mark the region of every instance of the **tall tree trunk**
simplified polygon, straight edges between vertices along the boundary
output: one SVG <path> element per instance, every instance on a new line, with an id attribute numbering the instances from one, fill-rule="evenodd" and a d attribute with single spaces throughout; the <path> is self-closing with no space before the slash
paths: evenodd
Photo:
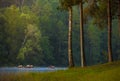
<path id="1" fill-rule="evenodd" d="M 111 13 L 111 2 L 112 1 L 108 0 L 107 4 L 107 8 L 108 20 L 108 62 L 112 62 L 112 51 L 111 42 L 111 38 L 112 34 L 111 36 L 112 32 L 112 26 Z"/>
<path id="2" fill-rule="evenodd" d="M 19 1 L 19 7 L 21 12 L 23 12 L 24 0 L 16 0 Z"/>
<path id="3" fill-rule="evenodd" d="M 68 7 L 69 13 L 69 22 L 68 35 L 68 55 L 69 65 L 70 69 L 72 67 L 74 67 L 73 57 L 72 50 L 72 7 Z"/>
<path id="4" fill-rule="evenodd" d="M 79 5 L 80 9 L 80 43 L 81 55 L 81 67 L 84 67 L 85 65 L 85 60 L 84 47 L 84 39 L 83 30 L 84 32 L 83 27 L 83 5 L 82 0 L 81 1 Z"/>

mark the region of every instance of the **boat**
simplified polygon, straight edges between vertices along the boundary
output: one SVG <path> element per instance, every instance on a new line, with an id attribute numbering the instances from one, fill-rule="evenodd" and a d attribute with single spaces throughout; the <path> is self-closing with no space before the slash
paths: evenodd
<path id="1" fill-rule="evenodd" d="M 55 69 L 55 66 L 51 65 L 50 64 L 49 68 L 54 69 Z"/>
<path id="2" fill-rule="evenodd" d="M 26 68 L 33 68 L 33 65 L 26 65 L 25 69 Z"/>
<path id="3" fill-rule="evenodd" d="M 22 65 L 18 65 L 18 68 L 33 68 L 33 65 L 28 65 L 24 66 Z"/>
<path id="4" fill-rule="evenodd" d="M 18 68 L 23 68 L 23 65 L 18 65 Z"/>

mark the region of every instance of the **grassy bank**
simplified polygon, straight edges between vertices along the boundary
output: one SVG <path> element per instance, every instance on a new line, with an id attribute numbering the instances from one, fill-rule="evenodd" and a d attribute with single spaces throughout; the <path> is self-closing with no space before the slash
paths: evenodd
<path id="1" fill-rule="evenodd" d="M 0 75 L 0 81 L 120 81 L 120 61 L 116 62 L 110 63 L 99 65 L 93 66 L 82 68 L 74 68 L 64 71 L 51 72 L 47 73 L 27 73 L 11 74 L 4 74 Z"/>

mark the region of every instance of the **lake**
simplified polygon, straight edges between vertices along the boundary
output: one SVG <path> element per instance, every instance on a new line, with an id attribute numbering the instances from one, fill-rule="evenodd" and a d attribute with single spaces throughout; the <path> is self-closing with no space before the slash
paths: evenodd
<path id="1" fill-rule="evenodd" d="M 45 67 L 37 67 L 29 68 L 25 68 L 11 67 L 3 67 L 1 68 L 0 69 L 0 73 L 12 73 L 25 72 L 49 72 L 61 70 L 66 70 L 68 68 L 64 67 L 57 67 L 53 68 Z"/>

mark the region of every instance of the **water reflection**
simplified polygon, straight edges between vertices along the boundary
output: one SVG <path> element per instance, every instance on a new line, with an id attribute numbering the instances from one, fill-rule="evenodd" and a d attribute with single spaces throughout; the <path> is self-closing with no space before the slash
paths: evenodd
<path id="1" fill-rule="evenodd" d="M 53 68 L 45 67 L 39 67 L 29 68 L 25 68 L 11 67 L 3 67 L 1 68 L 0 69 L 0 73 L 10 73 L 23 72 L 48 72 L 60 70 L 66 70 L 68 68 L 64 67 L 57 67 Z"/>

